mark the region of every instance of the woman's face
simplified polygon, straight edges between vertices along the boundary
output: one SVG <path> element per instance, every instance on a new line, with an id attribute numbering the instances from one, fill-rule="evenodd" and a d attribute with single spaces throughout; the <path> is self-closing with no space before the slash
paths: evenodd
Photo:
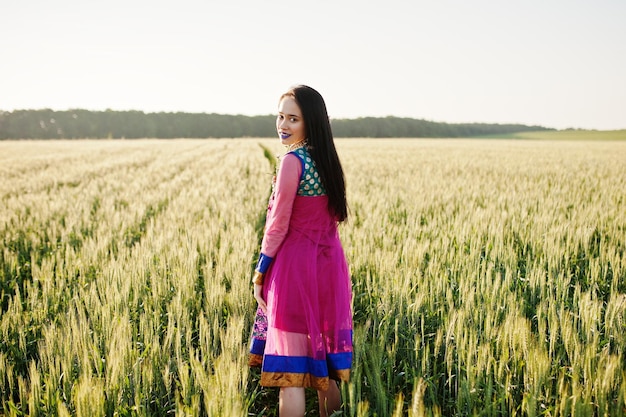
<path id="1" fill-rule="evenodd" d="M 282 144 L 286 146 L 303 141 L 306 137 L 305 125 L 301 111 L 297 103 L 293 97 L 286 96 L 280 100 L 278 108 L 278 115 L 276 121 L 276 126 L 278 134 Z"/>

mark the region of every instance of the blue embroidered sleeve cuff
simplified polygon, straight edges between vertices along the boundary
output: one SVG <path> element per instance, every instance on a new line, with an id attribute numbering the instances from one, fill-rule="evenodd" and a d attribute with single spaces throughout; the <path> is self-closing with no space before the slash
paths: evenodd
<path id="1" fill-rule="evenodd" d="M 270 265 L 273 260 L 274 259 L 270 257 L 262 253 L 261 253 L 256 267 L 255 270 L 262 273 L 265 273 L 268 269 Z"/>

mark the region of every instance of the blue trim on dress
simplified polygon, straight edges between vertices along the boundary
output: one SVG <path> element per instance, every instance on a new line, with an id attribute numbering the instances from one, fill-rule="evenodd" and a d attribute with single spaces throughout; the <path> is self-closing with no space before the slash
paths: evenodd
<path id="1" fill-rule="evenodd" d="M 262 372 L 290 373 L 299 373 L 303 374 L 308 373 L 316 377 L 324 378 L 329 376 L 329 368 L 332 370 L 339 370 L 350 369 L 352 360 L 352 352 L 328 354 L 326 360 L 316 360 L 310 357 L 304 356 L 289 356 L 265 355 L 264 358 Z"/>
<path id="2" fill-rule="evenodd" d="M 252 338 L 251 346 L 250 349 L 250 353 L 263 356 L 264 352 L 266 343 L 266 340 L 256 339 L 258 338 Z"/>
<path id="3" fill-rule="evenodd" d="M 269 268 L 270 265 L 273 260 L 274 259 L 270 257 L 262 253 L 261 253 L 256 267 L 255 270 L 261 273 L 266 273 Z"/>
<path id="4" fill-rule="evenodd" d="M 327 353 L 327 361 L 329 369 L 339 370 L 350 369 L 352 362 L 352 352 L 344 352 L 340 353 Z"/>
<path id="5" fill-rule="evenodd" d="M 262 372 L 289 373 L 298 373 L 302 374 L 309 373 L 317 377 L 328 377 L 328 368 L 325 360 L 314 360 L 313 358 L 307 357 L 265 355 L 264 358 Z"/>

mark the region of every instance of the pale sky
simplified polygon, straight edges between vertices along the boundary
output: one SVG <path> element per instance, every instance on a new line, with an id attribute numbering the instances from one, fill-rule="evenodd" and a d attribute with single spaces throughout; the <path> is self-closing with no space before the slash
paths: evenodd
<path id="1" fill-rule="evenodd" d="M 109 0 L 105 1 L 73 0 L 0 0 L 0 110 L 52 108 L 56 109 L 171 111 L 256 115 L 275 114 L 278 98 L 290 85 L 304 83 L 318 90 L 324 97 L 331 117 L 400 116 L 443 122 L 521 123 L 562 129 L 570 127 L 606 130 L 626 128 L 626 0 L 390 0 L 371 2 L 360 0 L 257 1 L 207 0 Z"/>

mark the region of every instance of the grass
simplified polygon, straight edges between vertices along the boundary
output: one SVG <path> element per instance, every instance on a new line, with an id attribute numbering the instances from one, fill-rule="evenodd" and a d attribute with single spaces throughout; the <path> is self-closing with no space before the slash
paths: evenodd
<path id="1" fill-rule="evenodd" d="M 613 416 L 626 414 L 626 279 L 625 142 L 613 141 L 439 140 L 344 140 L 337 141 L 346 174 L 351 218 L 339 228 L 353 276 L 355 360 L 351 383 L 343 385 L 343 416 L 510 416 Z M 255 306 L 249 283 L 273 171 L 269 162 L 282 148 L 273 140 L 54 141 L 0 142 L 0 311 L 0 415 L 105 416 L 213 416 L 276 415 L 276 390 L 258 387 L 258 374 L 246 368 L 247 345 Z M 307 392 L 307 415 L 316 415 L 314 392 Z"/>

